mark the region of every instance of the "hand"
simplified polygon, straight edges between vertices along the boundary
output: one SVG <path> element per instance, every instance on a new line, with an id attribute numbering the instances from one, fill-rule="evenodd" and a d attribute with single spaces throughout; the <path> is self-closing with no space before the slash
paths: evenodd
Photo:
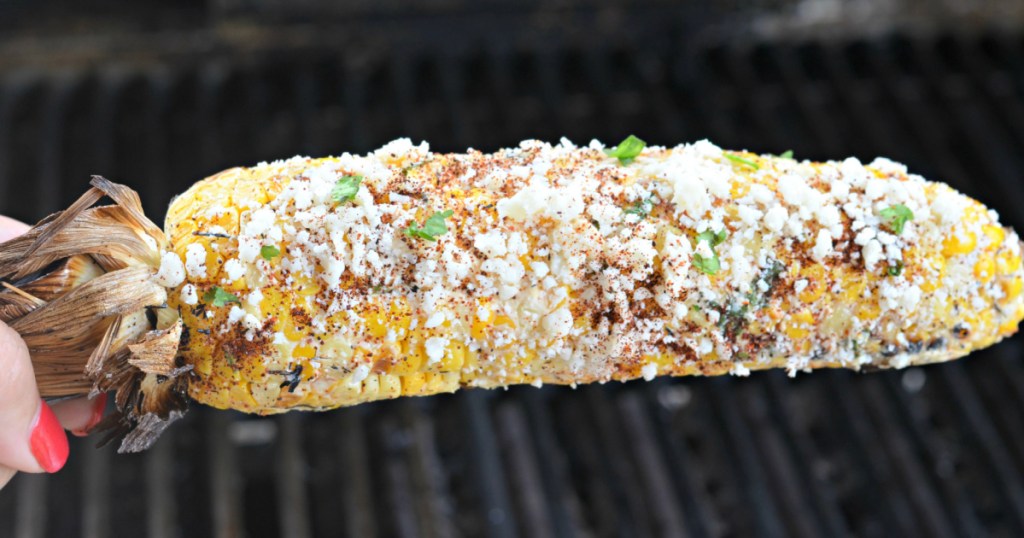
<path id="1" fill-rule="evenodd" d="M 68 442 L 64 429 L 68 429 L 77 435 L 83 435 L 101 419 L 106 402 L 105 395 L 90 400 L 78 398 L 49 405 L 42 400 L 37 389 L 29 353 L 25 343 L 16 332 L 0 321 L 0 489 L 19 471 L 55 473 L 65 465 L 69 451 Z M 0 243 L 24 233 L 28 226 L 0 215 Z"/>

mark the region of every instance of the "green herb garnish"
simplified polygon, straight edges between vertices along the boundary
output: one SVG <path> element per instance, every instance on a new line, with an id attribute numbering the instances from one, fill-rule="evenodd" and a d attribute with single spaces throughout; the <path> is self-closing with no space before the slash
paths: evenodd
<path id="1" fill-rule="evenodd" d="M 887 271 L 890 276 L 898 276 L 901 274 L 904 267 L 903 263 L 898 260 L 895 264 L 888 267 Z"/>
<path id="2" fill-rule="evenodd" d="M 626 139 L 621 142 L 618 146 L 612 149 L 605 149 L 604 151 L 609 157 L 618 158 L 621 164 L 626 165 L 630 164 L 642 151 L 646 146 L 647 143 L 633 135 L 629 135 Z"/>
<path id="3" fill-rule="evenodd" d="M 332 198 L 339 203 L 344 203 L 353 200 L 364 177 L 360 175 L 346 175 L 339 179 L 331 191 Z"/>
<path id="4" fill-rule="evenodd" d="M 793 150 L 787 150 L 782 153 L 778 155 L 778 157 L 786 159 L 792 159 L 794 158 L 794 154 Z"/>
<path id="5" fill-rule="evenodd" d="M 727 231 L 723 228 L 720 232 L 716 233 L 710 230 L 699 233 L 696 237 L 698 244 L 702 241 L 707 242 L 712 251 L 712 257 L 705 257 L 699 254 L 694 254 L 694 266 L 706 274 L 713 275 L 717 273 L 720 269 L 720 261 L 717 254 L 714 251 L 714 247 L 724 242 L 727 236 Z"/>
<path id="6" fill-rule="evenodd" d="M 268 261 L 280 255 L 280 250 L 276 247 L 272 245 L 266 245 L 261 248 L 260 253 L 261 257 Z"/>
<path id="7" fill-rule="evenodd" d="M 404 231 L 406 235 L 431 241 L 436 241 L 437 236 L 443 235 L 448 231 L 445 220 L 453 215 L 452 209 L 440 212 L 435 212 L 426 220 L 421 228 L 415 222 L 411 224 Z"/>
<path id="8" fill-rule="evenodd" d="M 752 168 L 757 171 L 760 168 L 758 164 L 753 161 L 734 155 L 727 153 L 723 153 L 724 157 L 731 161 L 735 164 L 744 165 Z"/>
<path id="9" fill-rule="evenodd" d="M 215 286 L 204 294 L 203 298 L 205 302 L 215 307 L 222 307 L 230 303 L 241 303 L 240 299 L 236 296 L 223 290 L 219 286 Z"/>
<path id="10" fill-rule="evenodd" d="M 638 216 L 641 221 L 649 215 L 653 208 L 654 202 L 653 196 L 648 198 L 637 201 L 631 208 L 624 210 L 624 213 Z"/>
<path id="11" fill-rule="evenodd" d="M 913 212 L 906 206 L 902 204 L 896 204 L 880 211 L 879 215 L 885 225 L 893 231 L 897 235 L 901 234 L 906 223 L 914 218 Z"/>

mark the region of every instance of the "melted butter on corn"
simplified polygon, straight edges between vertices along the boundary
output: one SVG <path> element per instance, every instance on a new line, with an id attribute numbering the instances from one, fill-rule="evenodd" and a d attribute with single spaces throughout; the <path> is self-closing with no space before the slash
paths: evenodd
<path id="1" fill-rule="evenodd" d="M 196 185 L 172 204 L 166 226 L 174 249 L 159 273 L 189 332 L 180 353 L 195 369 L 190 396 L 211 405 L 267 413 L 295 408 L 327 408 L 383 398 L 522 383 L 572 384 L 663 375 L 748 374 L 750 370 L 784 366 L 793 372 L 816 366 L 896 366 L 949 360 L 1013 333 L 1024 312 L 1020 243 L 1015 233 L 999 226 L 996 214 L 944 185 L 928 182 L 886 159 L 816 163 L 723 150 L 706 141 L 670 148 L 649 147 L 628 166 L 606 155 L 597 141 L 582 149 L 566 141 L 554 146 L 534 141 L 494 153 L 436 154 L 403 138 L 367 155 L 320 159 L 298 158 L 225 171 Z M 448 232 L 431 241 L 403 233 L 445 209 Z M 363 177 L 353 200 L 338 202 L 331 191 L 344 176 Z M 881 215 L 898 204 L 913 213 L 899 232 Z M 202 298 L 215 286 L 237 299 L 217 307 Z"/>

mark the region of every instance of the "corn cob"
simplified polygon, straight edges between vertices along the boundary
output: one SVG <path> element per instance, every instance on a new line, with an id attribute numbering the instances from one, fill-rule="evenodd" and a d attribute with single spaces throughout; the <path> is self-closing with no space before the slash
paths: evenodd
<path id="1" fill-rule="evenodd" d="M 0 246 L 0 278 L 20 278 L 58 260 L 99 259 L 98 278 L 147 267 L 130 304 L 96 313 L 82 384 L 119 391 L 120 433 L 131 432 L 122 449 L 143 449 L 190 398 L 207 405 L 265 414 L 297 409 L 326 409 L 380 399 L 516 384 L 575 384 L 671 375 L 746 375 L 753 369 L 786 368 L 792 373 L 819 367 L 894 368 L 954 359 L 1013 334 L 1024 313 L 1024 276 L 1018 235 L 999 225 L 996 213 L 940 183 L 930 183 L 886 159 L 818 163 L 721 149 L 706 141 L 671 148 L 645 147 L 633 138 L 615 149 L 529 142 L 495 153 L 436 154 L 400 139 L 366 156 L 292 159 L 228 170 L 196 184 L 171 204 L 163 233 L 146 222 L 132 197 L 120 191 L 115 208 L 82 209 L 116 187 L 101 180 L 78 208 L 43 222 L 25 238 Z M 50 252 L 45 247 L 100 210 L 114 215 L 118 227 L 136 231 L 139 252 L 109 253 L 94 246 Z M 31 281 L 6 293 L 38 300 L 7 317 L 17 328 L 51 301 L 86 285 L 68 284 L 44 298 L 32 296 Z M 156 309 L 152 327 L 140 315 L 139 300 Z M 50 349 L 36 344 L 37 364 Z"/>

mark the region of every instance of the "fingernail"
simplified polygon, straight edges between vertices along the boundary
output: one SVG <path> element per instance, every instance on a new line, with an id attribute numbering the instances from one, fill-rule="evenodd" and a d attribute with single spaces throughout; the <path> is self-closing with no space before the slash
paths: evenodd
<path id="1" fill-rule="evenodd" d="M 82 437 L 87 436 L 92 429 L 102 420 L 106 406 L 107 400 L 107 393 L 103 393 L 93 399 L 92 414 L 87 424 L 83 427 L 79 429 L 72 430 L 73 434 L 78 437 Z"/>
<path id="2" fill-rule="evenodd" d="M 63 428 L 52 410 L 45 402 L 41 401 L 41 406 L 36 423 L 32 430 L 30 441 L 30 449 L 36 460 L 46 472 L 53 473 L 61 469 L 65 464 L 69 454 L 68 440 Z"/>

